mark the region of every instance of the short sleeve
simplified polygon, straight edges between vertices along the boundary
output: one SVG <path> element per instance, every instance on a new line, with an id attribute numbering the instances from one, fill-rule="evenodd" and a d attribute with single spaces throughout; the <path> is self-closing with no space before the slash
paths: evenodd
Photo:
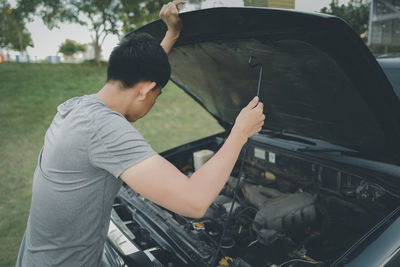
<path id="1" fill-rule="evenodd" d="M 156 153 L 138 130 L 137 130 L 121 115 L 115 112 L 106 112 L 106 114 L 96 114 L 96 118 L 91 121 L 91 128 L 89 152 L 91 161 L 95 167 L 103 169 L 107 171 L 117 178 L 127 169 L 132 166 L 152 156 Z"/>

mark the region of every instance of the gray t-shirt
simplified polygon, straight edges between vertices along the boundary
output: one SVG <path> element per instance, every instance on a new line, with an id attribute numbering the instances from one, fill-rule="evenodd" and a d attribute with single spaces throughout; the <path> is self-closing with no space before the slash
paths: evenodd
<path id="1" fill-rule="evenodd" d="M 16 266 L 99 266 L 107 233 L 113 201 L 121 186 L 122 182 L 119 177 L 124 170 L 156 154 L 140 133 L 119 113 L 111 110 L 105 103 L 93 95 L 72 98 L 59 106 L 58 111 L 46 133 L 44 144 L 38 159 L 38 164 L 34 174 L 31 206 L 26 231 L 21 244 Z"/>

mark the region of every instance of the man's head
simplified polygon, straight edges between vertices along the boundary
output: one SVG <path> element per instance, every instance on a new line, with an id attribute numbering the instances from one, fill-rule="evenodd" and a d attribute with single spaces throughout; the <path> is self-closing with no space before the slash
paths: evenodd
<path id="1" fill-rule="evenodd" d="M 114 94 L 108 95 L 108 99 L 117 97 L 118 101 L 113 108 L 117 109 L 130 121 L 134 121 L 144 116 L 151 108 L 154 104 L 156 99 L 161 92 L 161 88 L 165 86 L 170 77 L 170 66 L 167 55 L 158 41 L 148 34 L 132 34 L 125 37 L 120 43 L 112 52 L 109 59 L 106 84 L 104 88 L 114 88 Z M 110 102 L 109 105 L 114 105 Z"/>
<path id="2" fill-rule="evenodd" d="M 170 78 L 170 66 L 167 55 L 157 40 L 148 34 L 130 34 L 122 39 L 119 45 L 113 49 L 109 59 L 107 74 L 107 82 L 114 81 L 119 81 L 124 88 L 130 88 L 139 82 L 146 81 L 156 82 L 156 87 L 164 87 Z"/>

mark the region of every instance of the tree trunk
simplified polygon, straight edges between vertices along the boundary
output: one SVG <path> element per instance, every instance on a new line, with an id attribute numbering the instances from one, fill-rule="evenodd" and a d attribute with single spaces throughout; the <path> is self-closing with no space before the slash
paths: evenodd
<path id="1" fill-rule="evenodd" d="M 99 39 L 97 36 L 94 42 L 93 42 L 95 54 L 95 62 L 98 63 L 100 62 L 101 58 L 101 48 L 99 44 Z"/>
<path id="2" fill-rule="evenodd" d="M 19 49 L 19 50 L 21 53 L 24 52 L 23 42 L 22 37 L 23 39 L 22 35 L 22 31 L 18 26 L 16 30 L 17 30 L 18 41 Z"/>

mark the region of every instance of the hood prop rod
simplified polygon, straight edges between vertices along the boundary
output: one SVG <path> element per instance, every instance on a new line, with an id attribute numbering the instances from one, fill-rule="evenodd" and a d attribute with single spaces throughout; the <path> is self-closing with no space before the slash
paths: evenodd
<path id="1" fill-rule="evenodd" d="M 258 83 L 257 90 L 257 94 L 255 95 L 259 97 L 259 96 L 261 85 L 262 78 L 263 74 L 263 64 L 261 63 L 254 63 L 254 62 L 256 59 L 256 57 L 252 56 L 249 59 L 248 64 L 250 68 L 253 68 L 260 67 Z"/>
<path id="2" fill-rule="evenodd" d="M 222 234 L 218 243 L 218 246 L 214 255 L 212 259 L 211 258 L 211 263 L 215 266 L 218 260 L 218 255 L 221 250 L 222 243 L 226 232 L 227 227 L 231 218 L 239 187 L 240 187 L 240 182 L 244 176 L 243 169 L 245 158 L 247 153 L 248 143 L 246 142 L 243 149 L 243 154 L 240 166 L 239 173 L 239 177 L 237 178 L 237 182 L 235 187 L 234 189 L 234 193 L 230 208 L 224 224 Z M 249 59 L 248 64 L 250 68 L 260 67 L 258 83 L 256 96 L 259 97 L 260 90 L 263 72 L 263 67 L 262 63 L 254 63 L 256 57 L 252 56 Z"/>

